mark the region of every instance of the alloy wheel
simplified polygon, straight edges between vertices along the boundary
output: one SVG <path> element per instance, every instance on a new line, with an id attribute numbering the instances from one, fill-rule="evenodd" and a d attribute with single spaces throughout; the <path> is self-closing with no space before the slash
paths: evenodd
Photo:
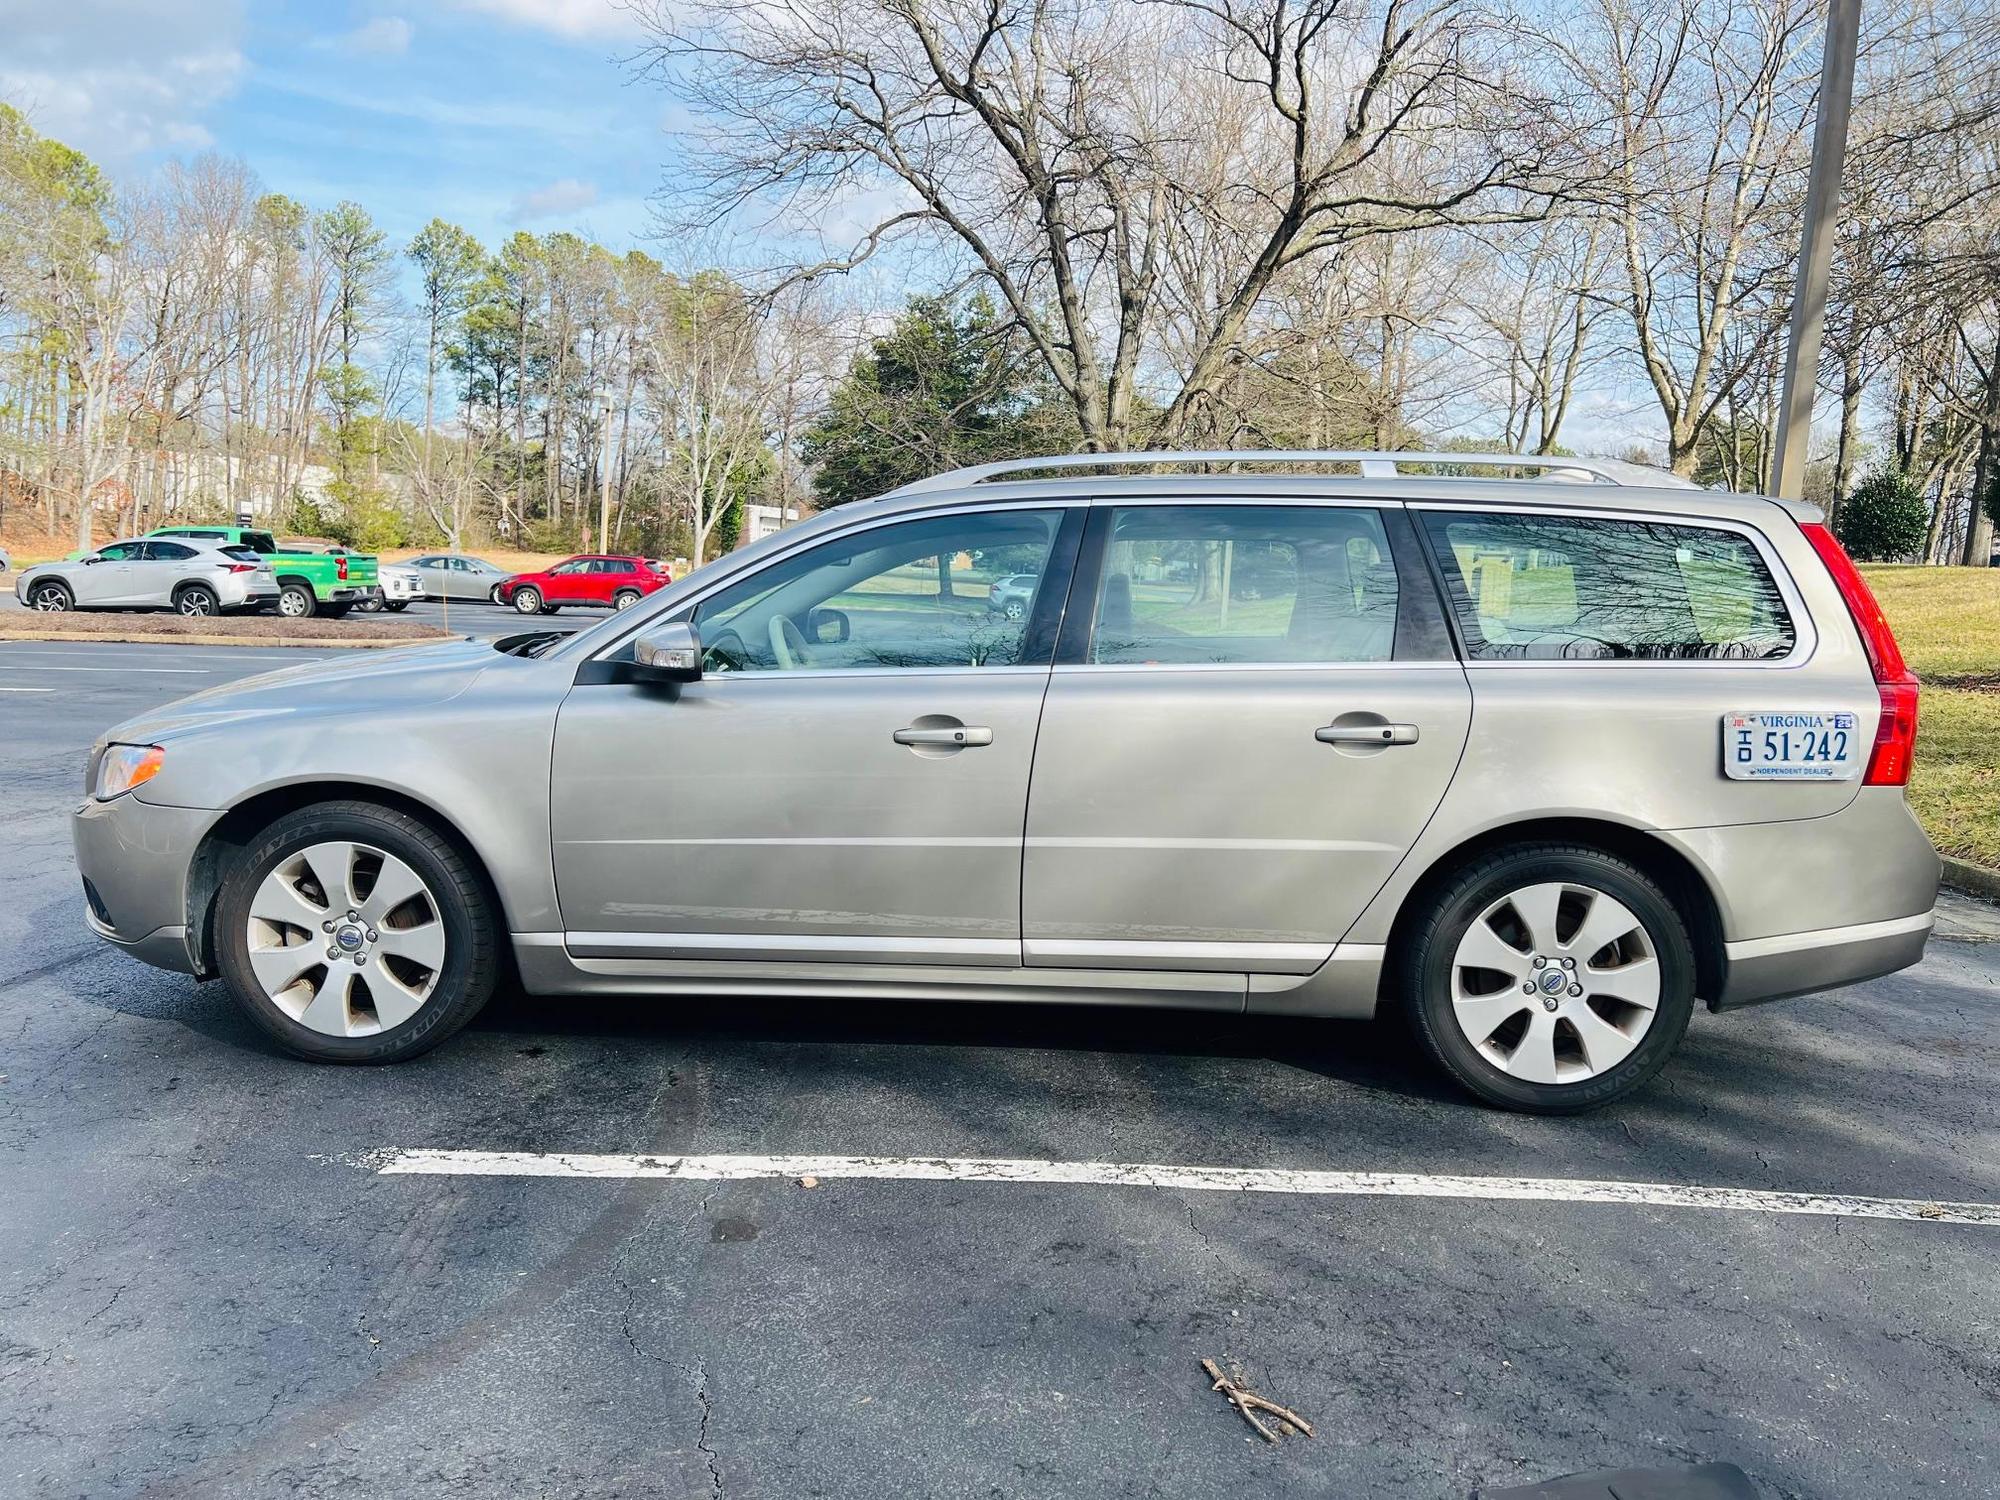
<path id="1" fill-rule="evenodd" d="M 31 601 L 33 609 L 43 612 L 64 612 L 70 608 L 70 600 L 66 592 L 57 585 L 50 584 L 37 587 L 31 594 Z"/>
<path id="2" fill-rule="evenodd" d="M 1640 918 L 1613 896 L 1581 884 L 1550 882 L 1521 887 L 1491 903 L 1473 920 L 1456 946 L 1451 967 L 1452 1011 L 1461 1033 L 1489 1063 L 1514 1078 L 1537 1084 L 1570 1084 L 1602 1076 L 1635 1052 L 1651 1026 L 1662 996 L 1661 968 L 1653 942 Z"/>
<path id="3" fill-rule="evenodd" d="M 448 949 L 442 913 L 428 886 L 409 864 L 381 849 L 362 843 L 331 841 L 309 845 L 284 857 L 261 882 L 251 903 L 248 924 L 248 963 L 265 995 L 285 1016 L 315 1032 L 337 1037 L 361 1037 L 391 1030 L 413 1018 L 437 989 Z"/>

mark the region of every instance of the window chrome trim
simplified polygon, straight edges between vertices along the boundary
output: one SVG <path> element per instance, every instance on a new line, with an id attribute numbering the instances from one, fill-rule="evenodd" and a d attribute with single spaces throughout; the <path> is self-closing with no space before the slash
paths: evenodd
<path id="1" fill-rule="evenodd" d="M 1402 661 L 1393 659 L 1362 661 L 1268 661 L 1177 663 L 1144 662 L 1134 663 L 1058 663 L 1053 670 L 1058 673 L 1076 673 L 1253 672 L 1413 671 L 1459 671 L 1463 665 L 1459 661 L 1430 659 Z"/>
<path id="2" fill-rule="evenodd" d="M 1405 504 L 1407 510 L 1486 515 L 1501 521 L 1522 516 L 1548 515 L 1560 518 L 1677 526 L 1730 533 L 1741 537 L 1757 551 L 1790 614 L 1795 631 L 1792 649 L 1782 657 L 1750 659 L 1736 658 L 1623 659 L 1589 658 L 1483 659 L 1472 654 L 1468 644 L 1462 664 L 1466 670 L 1577 669 L 1614 670 L 1711 670 L 1724 669 L 1793 670 L 1806 666 L 1816 652 L 1820 633 L 1790 571 L 1766 534 L 1747 522 L 1683 512 L 1517 503 L 1495 510 L 1475 502 L 1459 500 L 1409 500 Z M 1463 632 L 1449 588 L 1443 600 L 1448 614 Z M 1417 529 L 1428 539 L 1427 527 Z"/>

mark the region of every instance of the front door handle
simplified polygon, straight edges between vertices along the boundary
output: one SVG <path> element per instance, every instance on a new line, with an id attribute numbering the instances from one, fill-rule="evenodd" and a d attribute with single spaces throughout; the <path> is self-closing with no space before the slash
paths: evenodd
<path id="1" fill-rule="evenodd" d="M 945 727 L 907 727 L 893 732 L 892 739 L 899 745 L 919 747 L 967 748 L 992 745 L 994 732 L 988 727 L 954 725 Z"/>
<path id="2" fill-rule="evenodd" d="M 1374 746 L 1397 746 L 1415 744 L 1419 738 L 1418 726 L 1407 723 L 1329 724 L 1316 730 L 1315 737 L 1318 742 L 1337 745 Z"/>

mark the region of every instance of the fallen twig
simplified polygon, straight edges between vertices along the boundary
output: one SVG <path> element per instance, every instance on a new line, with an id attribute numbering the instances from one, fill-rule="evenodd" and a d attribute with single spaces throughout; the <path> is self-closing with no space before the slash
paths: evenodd
<path id="1" fill-rule="evenodd" d="M 1223 1393 L 1232 1406 L 1268 1441 L 1275 1444 L 1281 1441 L 1280 1436 L 1256 1414 L 1258 1409 L 1271 1414 L 1306 1437 L 1312 1437 L 1314 1433 L 1310 1424 L 1289 1409 L 1239 1386 L 1225 1374 L 1213 1359 L 1203 1358 L 1200 1365 L 1213 1381 L 1212 1390 Z"/>

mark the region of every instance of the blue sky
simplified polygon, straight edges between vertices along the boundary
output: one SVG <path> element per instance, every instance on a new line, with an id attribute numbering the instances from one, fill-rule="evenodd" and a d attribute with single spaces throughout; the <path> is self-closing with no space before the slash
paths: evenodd
<path id="1" fill-rule="evenodd" d="M 322 209 L 346 197 L 362 203 L 400 245 L 434 214 L 459 223 L 492 245 L 517 229 L 575 229 L 620 249 L 650 243 L 654 201 L 675 148 L 667 133 L 674 102 L 655 84 L 635 79 L 628 62 L 640 39 L 632 15 L 612 0 L 29 0 L 0 0 L 0 97 L 26 110 L 39 129 L 86 151 L 121 178 L 169 156 L 210 149 L 244 159 L 268 187 Z"/>

